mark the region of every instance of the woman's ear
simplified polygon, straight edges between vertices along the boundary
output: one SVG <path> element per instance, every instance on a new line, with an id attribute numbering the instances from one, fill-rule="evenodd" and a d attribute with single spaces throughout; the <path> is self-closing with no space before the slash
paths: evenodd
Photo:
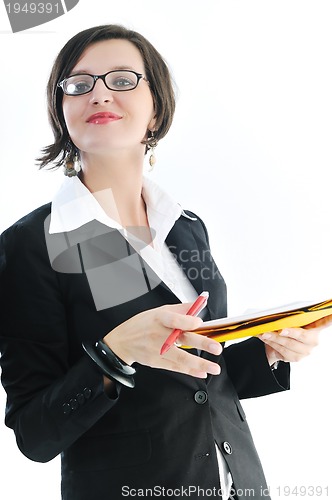
<path id="1" fill-rule="evenodd" d="M 152 132 L 156 131 L 155 130 L 156 122 L 157 122 L 157 118 L 155 115 L 150 121 L 148 125 L 148 130 Z"/>

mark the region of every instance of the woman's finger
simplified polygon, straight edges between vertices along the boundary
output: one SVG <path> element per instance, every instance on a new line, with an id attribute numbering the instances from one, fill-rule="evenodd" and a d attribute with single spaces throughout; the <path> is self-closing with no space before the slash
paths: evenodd
<path id="1" fill-rule="evenodd" d="M 201 374 L 200 378 L 205 378 L 207 374 L 216 375 L 220 373 L 221 369 L 218 364 L 191 353 L 185 351 L 174 346 L 172 346 L 164 355 L 160 356 L 157 362 L 158 367 L 191 375 L 196 374 Z"/>
<path id="2" fill-rule="evenodd" d="M 298 329 L 292 329 L 288 332 L 284 331 L 279 334 L 270 332 L 262 335 L 260 337 L 265 343 L 277 352 L 282 360 L 291 362 L 292 361 L 298 361 L 311 353 L 312 349 L 318 344 L 317 335 L 313 335 L 309 336 Z"/>
<path id="3" fill-rule="evenodd" d="M 177 341 L 183 345 L 194 348 L 211 353 L 211 354 L 220 355 L 223 349 L 220 343 L 203 335 L 198 334 L 191 332 L 186 331 L 179 336 Z"/>

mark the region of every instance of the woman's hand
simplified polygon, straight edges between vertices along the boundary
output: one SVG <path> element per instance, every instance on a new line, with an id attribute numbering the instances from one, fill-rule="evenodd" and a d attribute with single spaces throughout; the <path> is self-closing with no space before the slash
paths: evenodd
<path id="1" fill-rule="evenodd" d="M 270 332 L 262 334 L 258 337 L 265 343 L 266 354 L 270 365 L 277 361 L 295 362 L 299 361 L 311 353 L 314 347 L 318 345 L 319 341 L 319 334 L 321 330 L 332 325 L 332 315 L 301 328 L 291 328 L 282 330 L 280 333 L 276 332 Z"/>
<path id="2" fill-rule="evenodd" d="M 216 375 L 220 373 L 220 368 L 218 364 L 192 354 L 173 345 L 164 355 L 160 355 L 160 350 L 168 335 L 176 328 L 181 329 L 183 332 L 178 339 L 180 343 L 217 355 L 221 353 L 223 347 L 218 342 L 201 335 L 189 331 L 200 327 L 202 322 L 200 318 L 185 315 L 192 304 L 185 304 L 167 305 L 145 311 L 134 316 L 114 329 L 105 336 L 104 340 L 113 351 L 125 362 L 130 365 L 136 362 L 154 368 L 165 369 L 191 375 L 200 378 L 206 378 L 208 374 Z"/>

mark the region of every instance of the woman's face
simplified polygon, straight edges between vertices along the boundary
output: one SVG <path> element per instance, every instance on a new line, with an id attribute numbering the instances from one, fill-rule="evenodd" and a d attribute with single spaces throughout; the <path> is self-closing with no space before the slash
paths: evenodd
<path id="1" fill-rule="evenodd" d="M 63 96 L 63 112 L 69 134 L 73 142 L 83 153 L 108 155 L 118 151 L 144 151 L 145 146 L 140 142 L 147 137 L 147 129 L 152 130 L 155 122 L 153 100 L 148 83 L 142 78 L 134 90 L 121 92 L 108 89 L 102 80 L 98 79 L 92 91 L 86 94 L 77 96 Z M 140 53 L 134 44 L 126 40 L 114 39 L 95 43 L 87 48 L 71 72 L 71 75 L 77 73 L 88 73 L 94 75 L 100 75 L 112 70 L 121 69 L 132 70 L 145 76 L 144 62 Z M 93 116 L 99 113 L 106 113 L 106 117 L 102 115 Z"/>

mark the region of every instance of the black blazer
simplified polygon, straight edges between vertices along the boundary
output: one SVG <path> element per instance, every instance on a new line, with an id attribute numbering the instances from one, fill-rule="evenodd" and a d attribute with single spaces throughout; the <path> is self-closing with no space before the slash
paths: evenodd
<path id="1" fill-rule="evenodd" d="M 2 382 L 8 395 L 5 424 L 14 430 L 19 448 L 29 459 L 45 462 L 62 453 L 62 500 L 119 500 L 129 495 L 129 489 L 152 489 L 156 497 L 161 496 L 162 488 L 174 489 L 174 495 L 189 493 L 191 498 L 201 498 L 198 489 L 214 490 L 218 499 L 219 482 L 218 469 L 214 443 L 217 443 L 229 466 L 239 498 L 251 489 L 250 498 L 267 498 L 261 491 L 266 488 L 265 479 L 239 399 L 259 396 L 289 388 L 289 366 L 281 362 L 278 371 L 272 372 L 267 362 L 263 342 L 254 338 L 227 347 L 219 358 L 221 374 L 203 380 L 172 372 L 136 365 L 136 385 L 134 389 L 117 386 L 117 397 L 111 400 L 104 392 L 102 374 L 81 348 L 82 341 L 94 341 L 101 338 L 117 325 L 143 310 L 179 301 L 169 288 L 141 261 L 147 289 L 124 303 L 96 307 L 88 278 L 89 270 L 121 259 L 119 254 L 136 255 L 120 234 L 96 222 L 90 223 L 73 232 L 59 235 L 47 235 L 50 207 L 48 203 L 23 218 L 2 234 L 0 242 L 0 338 Z M 208 236 L 203 222 L 189 211 L 191 219 L 182 215 L 169 233 L 166 242 L 198 293 L 205 289 L 210 292 L 206 319 L 226 316 L 226 286 L 209 251 Z M 101 295 L 114 294 L 119 288 L 129 296 L 136 283 L 137 268 L 123 279 L 117 274 L 106 280 Z"/>

